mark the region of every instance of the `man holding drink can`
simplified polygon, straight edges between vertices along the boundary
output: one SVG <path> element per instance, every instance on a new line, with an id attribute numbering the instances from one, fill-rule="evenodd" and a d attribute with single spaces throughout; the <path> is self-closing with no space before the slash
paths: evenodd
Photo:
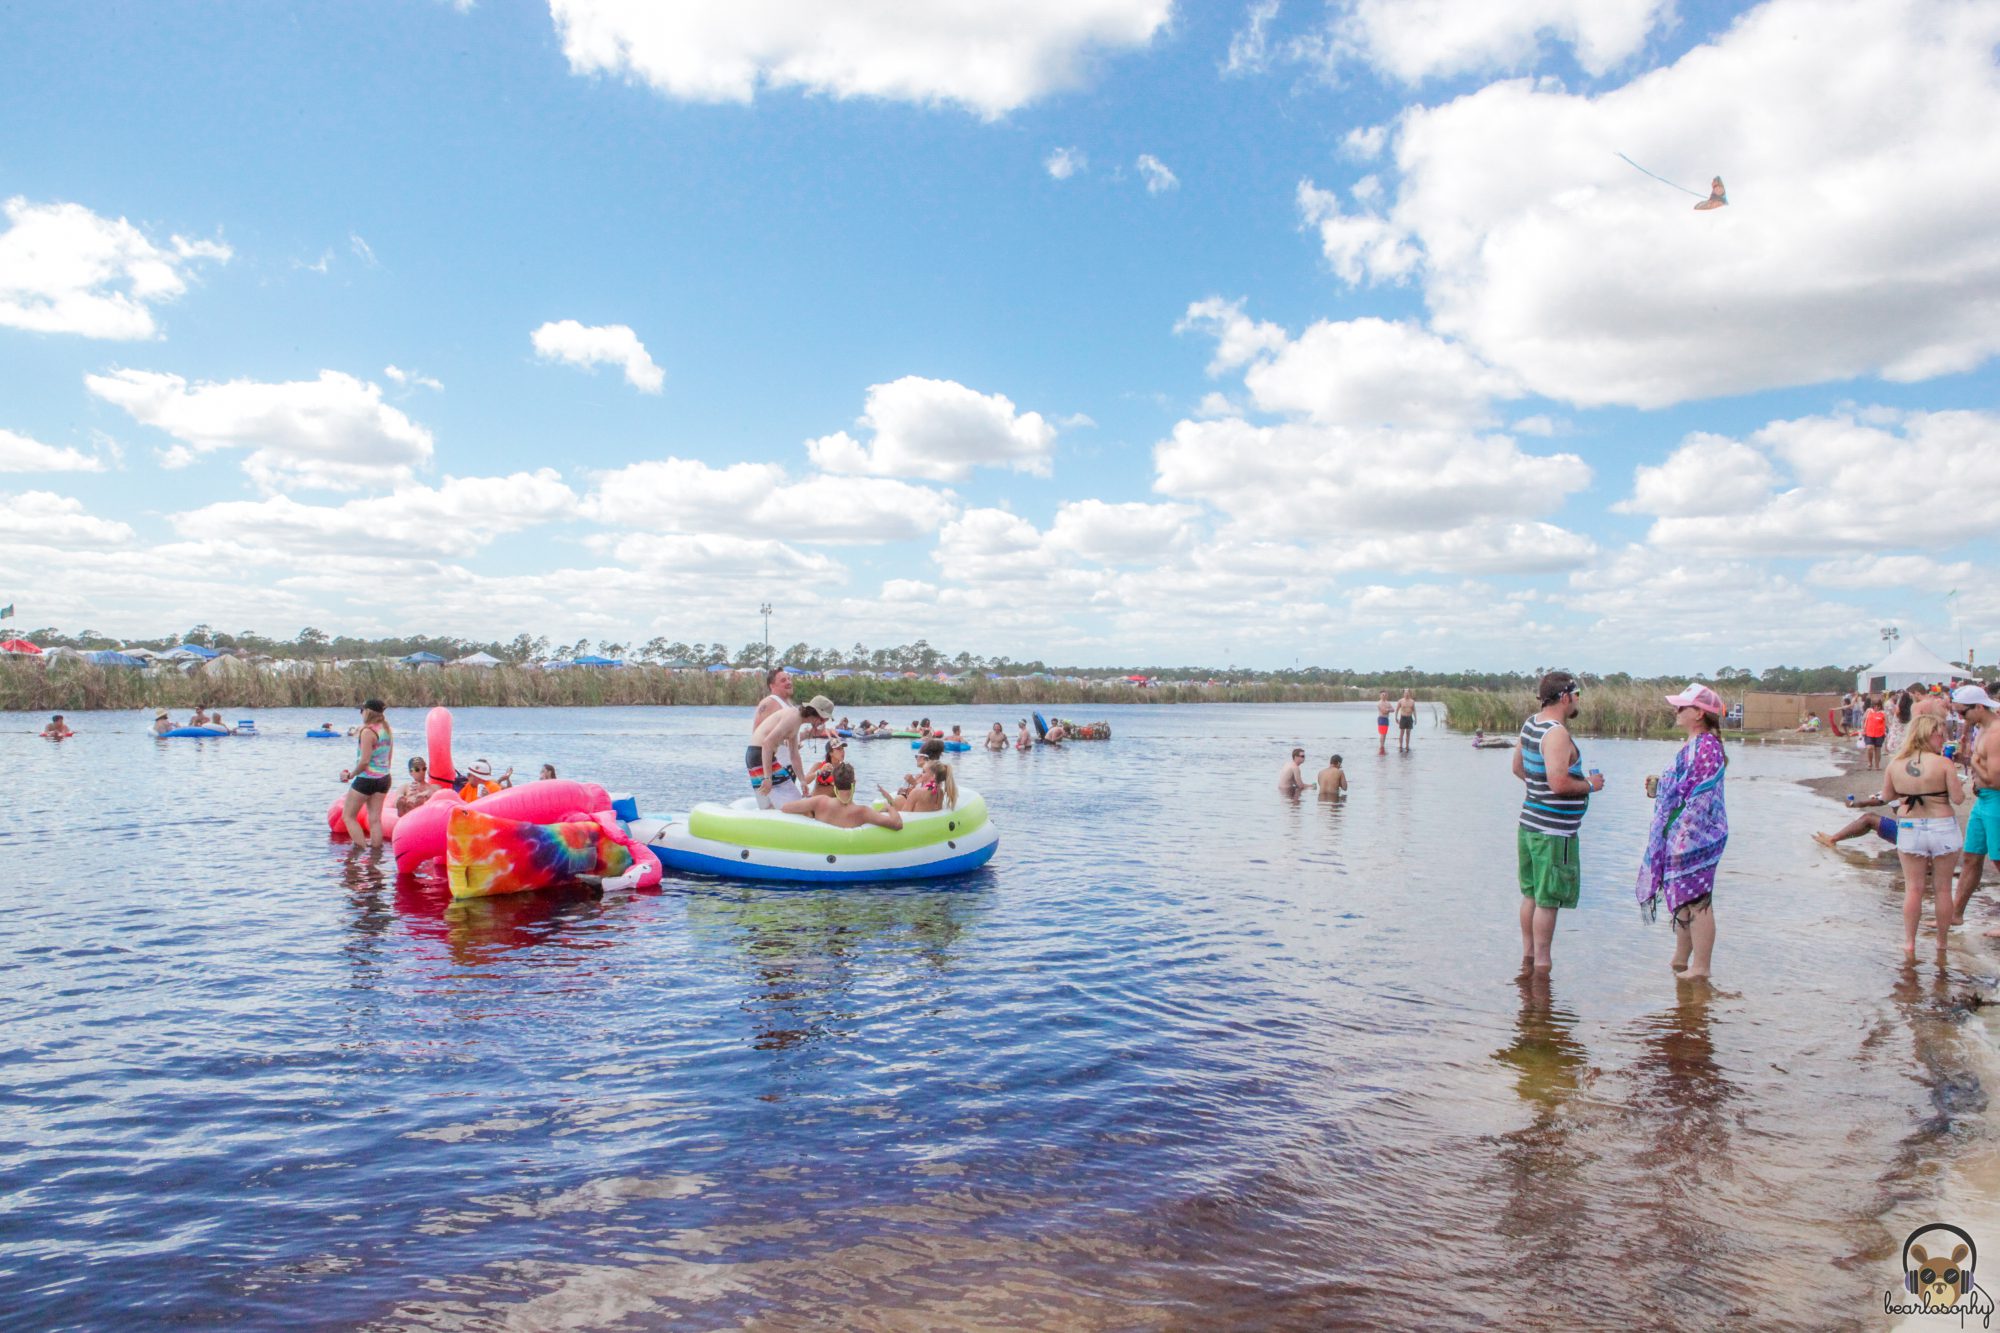
<path id="1" fill-rule="evenodd" d="M 1580 899 L 1580 826 L 1592 793 L 1603 788 L 1603 776 L 1593 768 L 1587 777 L 1581 765 L 1579 749 L 1566 724 L 1579 712 L 1580 685 L 1572 674 L 1555 670 L 1542 676 L 1537 695 L 1542 707 L 1522 725 L 1512 771 L 1524 783 L 1525 793 L 1517 831 L 1518 878 L 1521 895 L 1519 913 L 1524 965 L 1542 973 L 1550 970 L 1553 933 L 1559 909 L 1575 907 Z"/>

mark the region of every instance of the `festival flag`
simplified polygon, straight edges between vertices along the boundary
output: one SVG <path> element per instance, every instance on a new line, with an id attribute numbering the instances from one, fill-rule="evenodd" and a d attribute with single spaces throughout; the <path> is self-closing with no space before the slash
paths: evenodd
<path id="1" fill-rule="evenodd" d="M 10 603 L 3 607 L 0 607 L 0 619 L 12 618 L 15 610 L 14 605 Z"/>

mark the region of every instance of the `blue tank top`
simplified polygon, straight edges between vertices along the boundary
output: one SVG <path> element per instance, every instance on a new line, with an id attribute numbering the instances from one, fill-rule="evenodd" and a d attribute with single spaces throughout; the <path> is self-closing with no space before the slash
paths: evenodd
<path id="1" fill-rule="evenodd" d="M 1556 836 L 1575 836 L 1588 807 L 1589 795 L 1558 795 L 1551 789 L 1541 747 L 1544 736 L 1561 724 L 1543 719 L 1538 715 L 1525 722 L 1518 736 L 1527 779 L 1527 789 L 1519 821 L 1522 827 Z M 1575 747 L 1576 755 L 1567 771 L 1573 778 L 1583 778 L 1579 748 Z"/>

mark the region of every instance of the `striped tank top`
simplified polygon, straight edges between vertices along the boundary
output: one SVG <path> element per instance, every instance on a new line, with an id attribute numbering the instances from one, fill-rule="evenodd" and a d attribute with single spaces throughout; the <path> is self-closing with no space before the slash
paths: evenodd
<path id="1" fill-rule="evenodd" d="M 366 754 L 357 754 L 360 762 L 355 776 L 379 778 L 390 777 L 393 758 L 393 733 L 386 721 L 375 725 L 377 736 L 372 751 Z"/>
<path id="2" fill-rule="evenodd" d="M 1550 788 L 1541 747 L 1543 738 L 1560 724 L 1537 716 L 1526 721 L 1519 734 L 1519 744 L 1527 779 L 1526 794 L 1519 821 L 1523 828 L 1557 836 L 1575 836 L 1588 806 L 1589 795 L 1557 795 Z M 1578 748 L 1576 755 L 1567 771 L 1574 779 L 1584 777 Z"/>

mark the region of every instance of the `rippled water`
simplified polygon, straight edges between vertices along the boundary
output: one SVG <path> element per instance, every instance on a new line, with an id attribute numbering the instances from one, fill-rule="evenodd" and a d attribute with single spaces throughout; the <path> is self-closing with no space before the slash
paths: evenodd
<path id="1" fill-rule="evenodd" d="M 1510 761 L 1424 723 L 1410 757 L 1374 755 L 1372 708 L 1117 708 L 1112 743 L 959 757 L 1003 832 L 991 867 L 949 887 L 787 892 L 673 878 L 657 894 L 539 895 L 459 905 L 327 842 L 322 815 L 349 744 L 300 737 L 321 714 L 262 713 L 262 738 L 152 743 L 138 714 L 86 714 L 62 747 L 31 739 L 41 719 L 0 716 L 13 801 L 0 820 L 7 1045 L 0 1066 L 0 1299 L 14 1326 L 100 1328 L 186 1321 L 305 1327 L 1272 1327 L 1599 1324 L 1874 1326 L 1901 1239 L 1965 1144 L 1987 1141 L 1984 1093 L 1962 1006 L 1991 968 L 1962 950 L 1949 977 L 1900 966 L 1899 897 L 1882 872 L 1819 852 L 1806 835 L 1839 820 L 1793 778 L 1825 769 L 1823 753 L 1735 747 L 1715 989 L 1676 987 L 1666 928 L 1640 924 L 1628 890 L 1648 811 L 1639 782 L 1672 754 L 1666 743 L 1585 741 L 1611 783 L 1586 825 L 1584 907 L 1562 916 L 1552 984 L 1519 982 Z M 743 715 L 718 709 L 462 710 L 457 753 L 636 790 L 650 811 L 735 792 Z M 1274 777 L 1291 742 L 1345 754 L 1355 793 L 1343 807 L 1278 796 Z M 907 747 L 855 746 L 864 782 L 904 771 Z"/>

